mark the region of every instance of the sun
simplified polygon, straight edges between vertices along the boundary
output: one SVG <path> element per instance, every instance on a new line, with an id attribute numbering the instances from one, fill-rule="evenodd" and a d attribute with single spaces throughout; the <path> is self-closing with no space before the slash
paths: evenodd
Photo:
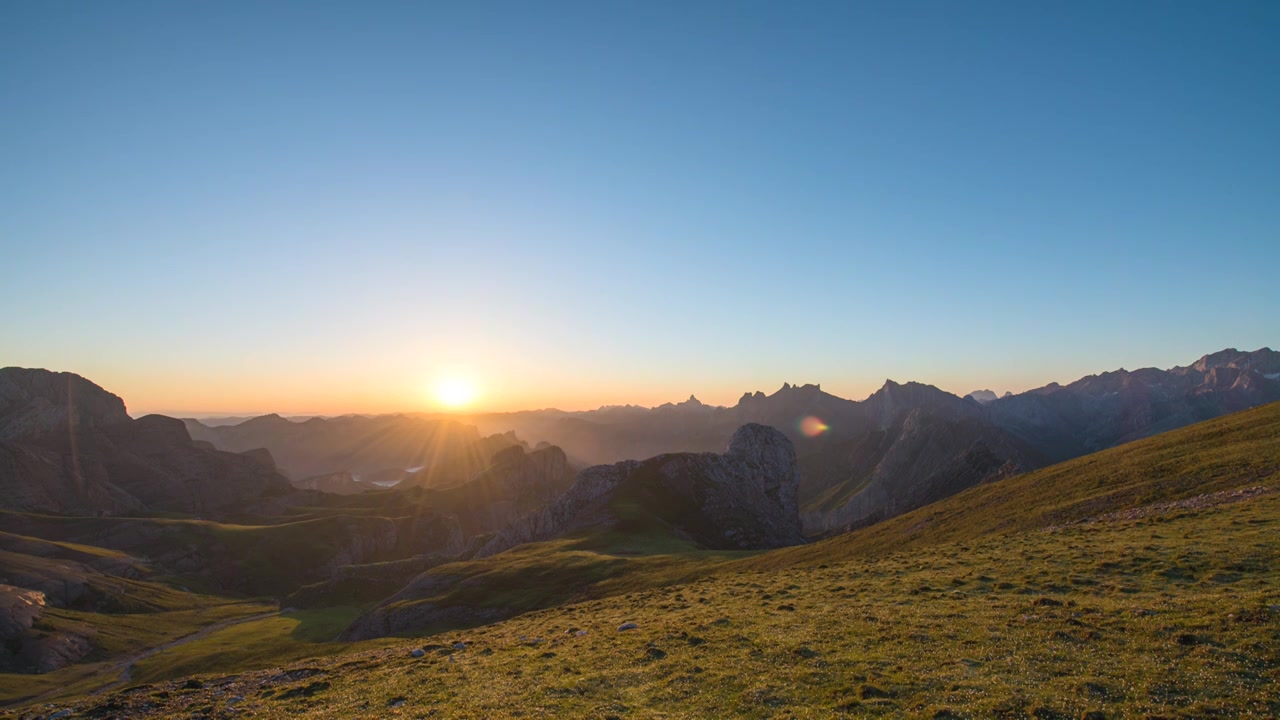
<path id="1" fill-rule="evenodd" d="M 462 408 L 472 403 L 477 394 L 476 386 L 471 382 L 465 379 L 457 377 L 447 377 L 437 381 L 434 390 L 436 399 L 440 404 L 450 408 Z"/>

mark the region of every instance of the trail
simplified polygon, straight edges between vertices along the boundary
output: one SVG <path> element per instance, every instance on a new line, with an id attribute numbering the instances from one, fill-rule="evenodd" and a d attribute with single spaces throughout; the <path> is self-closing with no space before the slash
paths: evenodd
<path id="1" fill-rule="evenodd" d="M 96 675 L 105 679 L 118 675 L 115 680 L 110 680 L 86 692 L 85 695 L 98 695 L 122 687 L 131 681 L 134 667 L 137 663 L 162 652 L 205 637 L 219 630 L 235 625 L 263 619 L 279 615 L 279 610 L 255 615 L 225 620 L 206 627 L 196 632 L 112 662 Z M 51 699 L 66 689 L 56 688 L 30 698 L 18 700 L 1 707 L 10 708 L 27 705 L 34 705 Z"/>

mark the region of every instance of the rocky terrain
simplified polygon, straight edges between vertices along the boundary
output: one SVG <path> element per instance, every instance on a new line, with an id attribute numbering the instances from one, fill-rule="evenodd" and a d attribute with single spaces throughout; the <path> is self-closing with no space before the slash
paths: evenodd
<path id="1" fill-rule="evenodd" d="M 65 631 L 52 631 L 38 625 L 46 607 L 44 593 L 0 583 L 0 672 L 35 673 L 51 672 L 82 659 L 92 648 L 86 635 Z"/>
<path id="2" fill-rule="evenodd" d="M 579 533 L 660 534 L 686 539 L 698 548 L 756 550 L 802 543 L 797 500 L 796 456 L 792 444 L 781 432 L 765 426 L 747 423 L 735 433 L 725 453 L 673 453 L 648 459 L 591 467 L 581 472 L 567 492 L 553 503 L 511 523 L 480 548 L 475 557 L 486 558 L 519 546 Z M 484 608 L 431 601 L 444 590 L 474 580 L 448 573 L 448 566 L 419 576 L 355 622 L 342 636 L 352 641 L 452 624 L 468 625 L 513 615 L 513 609 L 488 602 Z"/>
<path id="3" fill-rule="evenodd" d="M 556 502 L 507 526 L 479 550 L 478 556 L 491 555 L 521 544 L 549 539 L 584 529 L 618 522 L 615 511 L 619 503 L 633 503 L 658 516 L 674 530 L 709 548 L 756 549 L 784 546 L 804 542 L 799 530 L 796 459 L 792 443 L 779 431 L 757 424 L 746 424 L 735 433 L 724 455 L 679 453 L 661 455 L 645 461 L 628 461 L 589 468 L 581 473 L 566 494 Z"/>
<path id="4" fill-rule="evenodd" d="M 890 424 L 847 441 L 833 443 L 808 458 L 804 466 L 810 491 L 803 518 L 806 533 L 814 535 L 845 531 L 911 510 L 981 483 L 997 480 L 1035 467 L 1034 454 L 1014 438 L 969 413 L 957 413 L 939 409 L 915 408 L 895 418 Z"/>
<path id="5" fill-rule="evenodd" d="M 287 493 L 289 483 L 259 458 L 218 451 L 193 441 L 181 421 L 154 415 L 134 420 L 127 415 L 123 400 L 74 374 L 15 368 L 0 369 L 0 508 L 76 514 L 169 511 L 215 516 L 254 499 Z"/>

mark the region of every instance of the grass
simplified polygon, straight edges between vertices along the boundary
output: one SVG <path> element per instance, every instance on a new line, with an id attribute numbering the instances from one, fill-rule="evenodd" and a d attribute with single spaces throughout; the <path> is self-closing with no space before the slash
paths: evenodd
<path id="1" fill-rule="evenodd" d="M 209 679 L 207 689 L 179 693 L 164 685 L 113 698 L 87 700 L 82 709 L 113 702 L 142 714 L 141 701 L 157 703 L 150 713 L 170 715 L 221 709 L 229 696 L 245 697 L 236 710 L 260 717 L 413 717 L 430 714 L 465 717 L 829 717 L 842 714 L 891 717 L 1081 717 L 1089 711 L 1108 717 L 1266 717 L 1280 712 L 1274 689 L 1280 673 L 1280 493 L 1250 501 L 1129 521 L 1084 524 L 926 547 L 918 550 L 802 568 L 747 570 L 535 612 L 488 627 L 445 634 L 422 660 L 409 657 L 411 645 L 308 661 L 304 678 L 264 672 Z M 619 633 L 618 624 L 631 621 L 640 629 Z M 467 650 L 451 650 L 453 641 L 467 641 Z"/>
<path id="2" fill-rule="evenodd" d="M 315 579 L 316 573 L 339 554 L 339 550 L 354 537 L 395 536 L 394 520 L 385 517 L 339 516 L 318 517 L 261 525 L 230 524 L 199 520 L 160 518 L 100 518 L 68 517 L 0 511 L 0 525 L 15 535 L 29 536 L 62 547 L 85 547 L 94 542 L 110 547 L 100 552 L 127 552 L 139 557 L 181 556 L 196 551 L 204 561 L 206 568 L 197 573 L 160 578 L 170 583 L 209 592 L 246 597 L 267 595 L 282 596 Z M 403 548 L 390 548 L 387 553 L 392 556 Z"/>
<path id="3" fill-rule="evenodd" d="M 187 594 L 187 603 L 180 609 L 139 614 L 109 614 L 81 612 L 51 608 L 47 610 L 36 627 L 47 632 L 70 631 L 89 637 L 93 648 L 86 660 L 50 673 L 38 675 L 0 673 L 0 706 L 55 690 L 64 695 L 74 695 L 88 691 L 115 676 L 112 670 L 120 659 L 196 632 L 218 622 L 273 611 L 275 606 L 249 602 L 236 602 Z"/>
<path id="4" fill-rule="evenodd" d="M 82 584 L 87 588 L 81 602 L 90 602 L 103 613 L 141 613 L 171 611 L 214 602 L 212 598 L 203 599 L 161 583 L 124 578 L 85 570 L 67 561 L 4 551 L 0 551 L 0 567 L 6 575 L 14 577 L 43 578 L 52 586 L 61 583 Z"/>
<path id="5" fill-rule="evenodd" d="M 30 554 L 84 562 L 90 562 L 101 559 L 124 560 L 133 560 L 128 554 L 119 551 L 94 546 L 68 542 L 52 541 L 5 532 L 0 532 L 0 547 Z"/>
<path id="6" fill-rule="evenodd" d="M 742 553 L 699 551 L 632 556 L 632 548 L 645 547 L 634 536 L 579 536 L 521 546 L 501 554 L 479 560 L 451 563 L 433 568 L 426 575 L 448 578 L 449 582 L 439 594 L 401 602 L 406 605 L 428 603 L 441 608 L 449 607 L 494 609 L 513 614 L 551 607 L 588 598 L 609 596 L 636 590 L 685 582 L 703 576 L 728 560 L 746 555 Z M 605 537 L 620 541 L 621 546 L 607 544 Z"/>
<path id="7" fill-rule="evenodd" d="M 359 607 L 337 607 L 314 610 L 304 610 L 234 625 L 215 632 L 205 637 L 156 654 L 138 663 L 133 674 L 133 681 L 147 683 L 167 679 L 214 672 L 238 671 L 267 668 L 304 659 L 350 652 L 354 648 L 376 646 L 378 642 L 357 644 L 330 642 L 360 614 Z"/>

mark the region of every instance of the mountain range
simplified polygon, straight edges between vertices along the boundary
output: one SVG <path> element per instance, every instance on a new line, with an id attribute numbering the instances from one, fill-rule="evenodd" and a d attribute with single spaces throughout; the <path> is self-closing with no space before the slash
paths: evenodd
<path id="1" fill-rule="evenodd" d="M 581 412 L 546 410 L 464 415 L 455 419 L 473 430 L 449 425 L 450 419 L 422 415 L 352 416 L 295 423 L 270 415 L 237 425 L 209 428 L 187 419 L 192 436 L 228 450 L 267 447 L 288 473 L 377 472 L 396 474 L 425 462 L 440 448 L 453 459 L 438 463 L 441 484 L 456 484 L 478 470 L 495 446 L 518 443 L 515 437 L 558 445 L 577 467 L 676 452 L 712 452 L 724 449 L 735 431 L 745 423 L 760 423 L 781 430 L 795 445 L 799 464 L 799 500 L 806 534 L 824 535 L 896 515 L 977 484 L 1047 465 L 1213 417 L 1280 399 L 1280 353 L 1264 348 L 1251 352 L 1228 349 L 1206 355 L 1188 365 L 1167 369 L 1116 370 L 1088 376 L 1065 385 L 1054 383 L 1015 395 L 976 394 L 962 398 L 929 385 L 888 381 L 868 398 L 856 402 L 824 392 L 820 385 L 784 385 L 773 393 L 746 392 L 733 407 L 708 406 L 694 398 L 653 408 L 614 405 Z M 477 443 L 488 443 L 481 452 L 467 449 Z"/>

